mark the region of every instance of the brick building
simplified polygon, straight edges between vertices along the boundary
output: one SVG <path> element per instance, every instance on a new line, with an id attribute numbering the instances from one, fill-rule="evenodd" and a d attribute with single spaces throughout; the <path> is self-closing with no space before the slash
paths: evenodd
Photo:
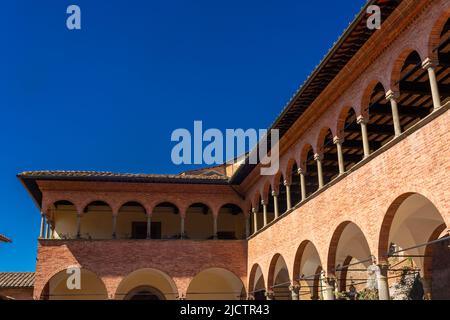
<path id="1" fill-rule="evenodd" d="M 261 164 L 226 165 L 174 175 L 119 174 L 101 172 L 51 171 L 25 172 L 17 175 L 38 206 L 42 215 L 34 287 L 34 299 L 332 299 L 350 294 L 354 287 L 359 293 L 370 283 L 377 288 L 380 300 L 394 295 L 400 278 L 410 275 L 418 284 L 419 297 L 449 299 L 450 268 L 449 253 L 450 197 L 450 40 L 450 2 L 446 0 L 371 0 L 363 9 L 287 105 L 272 127 L 280 130 L 280 171 L 274 176 L 260 176 Z M 380 30 L 368 30 L 366 8 L 372 4 L 380 5 L 382 14 L 382 25 Z M 67 270 L 74 266 L 81 268 L 81 289 L 69 290 L 66 284 Z"/>

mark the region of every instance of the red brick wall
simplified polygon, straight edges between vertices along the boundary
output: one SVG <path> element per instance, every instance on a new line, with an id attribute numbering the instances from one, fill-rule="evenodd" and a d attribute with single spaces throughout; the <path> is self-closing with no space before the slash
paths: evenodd
<path id="1" fill-rule="evenodd" d="M 383 256 L 386 251 L 379 252 L 379 241 L 383 220 L 390 206 L 399 196 L 412 192 L 418 193 L 426 197 L 437 207 L 447 226 L 450 226 L 450 151 L 450 132 L 449 128 L 450 112 L 446 106 L 446 111 L 426 125 L 392 147 L 374 158 L 306 203 L 251 239 L 248 244 L 249 271 L 256 262 L 261 266 L 265 279 L 268 279 L 269 263 L 276 253 L 282 254 L 292 277 L 295 254 L 302 241 L 309 240 L 316 246 L 324 269 L 329 266 L 328 255 L 333 234 L 340 224 L 346 221 L 354 222 L 363 232 L 368 242 L 372 254 L 377 257 Z"/>
<path id="2" fill-rule="evenodd" d="M 39 240 L 38 257 L 36 269 L 34 298 L 38 300 L 47 281 L 54 275 L 72 265 L 78 265 L 95 273 L 104 283 L 107 289 L 109 297 L 114 297 L 115 292 L 121 280 L 133 271 L 144 268 L 153 268 L 163 271 L 174 280 L 180 294 L 185 294 L 191 280 L 196 274 L 206 269 L 215 267 L 227 269 L 240 278 L 245 286 L 247 282 L 247 246 L 245 241 L 197 241 L 183 240 L 163 241 L 153 240 L 149 241 L 143 240 L 101 240 L 97 241 L 77 240 L 64 241 L 60 240 Z"/>

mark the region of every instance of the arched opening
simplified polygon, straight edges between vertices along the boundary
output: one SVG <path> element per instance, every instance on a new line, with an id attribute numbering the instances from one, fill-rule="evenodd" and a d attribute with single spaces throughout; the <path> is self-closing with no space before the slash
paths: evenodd
<path id="1" fill-rule="evenodd" d="M 166 300 L 164 294 L 162 293 L 157 289 L 153 287 L 149 286 L 140 286 L 132 290 L 125 296 L 124 300 Z"/>
<path id="2" fill-rule="evenodd" d="M 79 269 L 79 282 L 73 279 L 77 274 L 71 269 L 64 270 L 59 272 L 50 278 L 50 280 L 45 285 L 40 298 L 42 300 L 104 300 L 108 299 L 108 296 L 106 288 L 102 280 L 94 273 L 86 269 Z"/>
<path id="3" fill-rule="evenodd" d="M 339 175 L 339 168 L 338 161 L 337 148 L 334 143 L 334 138 L 331 129 L 328 128 L 325 134 L 322 142 L 320 142 L 319 150 L 322 150 L 323 155 L 322 166 L 324 184 L 328 183 L 334 179 Z"/>
<path id="4" fill-rule="evenodd" d="M 151 224 L 151 239 L 181 239 L 181 219 L 179 210 L 177 206 L 172 203 L 168 202 L 162 202 L 155 206 L 152 211 Z"/>
<path id="5" fill-rule="evenodd" d="M 255 201 L 253 205 L 251 206 L 256 205 L 256 209 L 252 207 L 252 211 L 250 216 L 251 228 L 252 234 L 256 232 L 261 229 L 264 225 L 263 218 L 263 208 L 260 195 L 258 194 L 256 197 Z M 256 213 L 256 217 L 257 221 L 256 230 L 255 229 L 255 214 L 253 213 L 253 209 L 257 210 Z"/>
<path id="6" fill-rule="evenodd" d="M 194 203 L 186 210 L 185 227 L 185 233 L 184 237 L 187 239 L 199 240 L 214 239 L 213 230 L 213 223 L 214 223 L 212 211 L 208 206 L 202 203 Z"/>
<path id="7" fill-rule="evenodd" d="M 128 202 L 122 205 L 118 212 L 116 227 L 116 232 L 115 237 L 119 239 L 147 239 L 147 217 L 145 208 L 141 204 L 137 202 L 131 201 L 133 202 Z"/>
<path id="8" fill-rule="evenodd" d="M 261 268 L 258 264 L 254 264 L 252 268 L 250 273 L 249 282 L 249 288 L 250 292 L 249 293 L 254 299 L 255 300 L 266 300 L 266 289 L 265 285 L 264 276 Z"/>
<path id="9" fill-rule="evenodd" d="M 187 290 L 186 297 L 187 300 L 240 300 L 245 298 L 246 296 L 245 288 L 240 278 L 230 271 L 222 268 L 211 268 L 202 271 L 195 276 L 191 281 Z"/>
<path id="10" fill-rule="evenodd" d="M 318 182 L 317 163 L 314 157 L 314 153 L 313 148 L 308 144 L 303 151 L 303 155 L 302 157 L 305 170 L 304 176 L 305 174 L 305 185 L 306 197 L 308 197 L 313 193 L 318 190 L 319 185 Z"/>
<path id="11" fill-rule="evenodd" d="M 301 300 L 319 300 L 320 286 L 319 280 L 320 278 L 320 273 L 322 270 L 322 266 L 318 252 L 316 248 L 312 242 L 307 240 L 302 242 L 297 250 L 294 262 L 293 276 L 294 280 L 300 285 L 299 298 Z"/>
<path id="12" fill-rule="evenodd" d="M 77 236 L 77 210 L 73 203 L 65 200 L 61 200 L 54 203 L 50 210 L 50 214 L 53 218 L 54 222 L 54 239 L 75 239 Z"/>
<path id="13" fill-rule="evenodd" d="M 432 112 L 433 108 L 433 104 L 430 85 L 429 81 L 428 72 L 422 68 L 422 61 L 420 56 L 416 51 L 412 51 L 403 62 L 401 69 L 399 81 L 397 83 L 399 87 L 399 97 L 397 98 L 398 110 L 400 118 L 400 122 L 402 130 L 406 130 Z M 438 72 L 441 74 L 442 70 Z"/>
<path id="14" fill-rule="evenodd" d="M 395 135 L 392 111 L 390 103 L 386 98 L 386 91 L 382 84 L 378 82 L 374 87 L 371 93 L 368 109 L 369 119 L 367 126 L 368 139 L 369 139 L 370 152 L 374 152 L 380 148 L 385 144 L 394 138 Z M 357 130 L 361 130 L 360 126 Z"/>
<path id="15" fill-rule="evenodd" d="M 435 50 L 437 49 L 438 55 L 439 64 L 436 70 L 437 79 L 441 97 L 441 104 L 443 105 L 447 104 L 450 100 L 450 90 L 448 89 L 450 86 L 450 17 L 445 24 L 440 34 L 440 44 Z"/>
<path id="16" fill-rule="evenodd" d="M 290 186 L 291 198 L 292 206 L 296 206 L 301 200 L 301 191 L 300 180 L 300 176 L 298 172 L 298 167 L 296 163 L 294 162 L 291 168 L 291 188 Z"/>
<path id="17" fill-rule="evenodd" d="M 109 204 L 103 201 L 94 201 L 85 206 L 82 217 L 81 216 L 80 234 L 81 238 L 86 239 L 111 239 L 112 235 L 113 225 L 113 213 L 112 209 Z"/>
<path id="18" fill-rule="evenodd" d="M 287 210 L 287 190 L 284 182 L 285 180 L 282 174 L 279 174 L 279 177 L 277 182 L 278 184 L 278 202 L 279 214 L 280 216 L 284 214 Z"/>
<path id="19" fill-rule="evenodd" d="M 355 299 L 357 292 L 362 291 L 368 287 L 368 283 L 371 284 L 371 279 L 368 278 L 368 267 L 372 265 L 373 261 L 368 243 L 361 229 L 354 223 L 348 221 L 340 224 L 335 231 L 332 238 L 328 255 L 329 259 L 329 273 L 336 275 L 336 284 L 340 292 L 348 298 Z"/>
<path id="20" fill-rule="evenodd" d="M 344 162 L 344 167 L 346 171 L 350 170 L 353 166 L 362 160 L 364 156 L 362 137 L 361 129 L 359 124 L 357 122 L 357 117 L 355 112 L 353 108 L 349 108 L 346 114 L 343 124 L 342 134 L 343 138 L 342 145 L 342 150 Z"/>
<path id="21" fill-rule="evenodd" d="M 137 270 L 127 275 L 120 283 L 116 291 L 115 296 L 115 300 L 175 300 L 178 296 L 178 291 L 174 282 L 170 276 L 160 270 L 149 268 Z"/>
<path id="22" fill-rule="evenodd" d="M 273 195 L 273 190 L 271 185 L 269 185 L 268 193 L 267 214 L 267 222 L 269 223 L 274 220 L 275 216 L 275 210 L 274 201 L 275 199 Z"/>
<path id="23" fill-rule="evenodd" d="M 291 282 L 288 269 L 285 260 L 280 254 L 276 254 L 272 259 L 269 269 L 268 288 L 272 289 L 274 297 L 272 298 L 275 300 L 291 300 L 292 298 L 291 293 L 289 289 Z"/>
<path id="24" fill-rule="evenodd" d="M 395 266 L 395 270 L 390 270 L 390 285 L 391 297 L 395 299 L 416 299 L 449 296 L 448 286 L 442 287 L 441 283 L 450 283 L 450 262 L 447 258 L 450 254 L 450 248 L 446 246 L 444 241 L 434 242 L 439 239 L 445 239 L 448 235 L 445 231 L 448 227 L 438 210 L 431 201 L 421 194 L 409 193 L 399 197 L 391 204 L 383 221 L 379 243 L 379 260 L 388 262 L 390 266 Z M 440 265 L 434 270 L 435 264 Z"/>
<path id="25" fill-rule="evenodd" d="M 217 234 L 217 238 L 221 240 L 236 240 L 245 239 L 245 216 L 241 208 L 234 204 L 224 204 L 220 209 L 218 215 L 218 222 L 217 220 L 218 227 Z"/>

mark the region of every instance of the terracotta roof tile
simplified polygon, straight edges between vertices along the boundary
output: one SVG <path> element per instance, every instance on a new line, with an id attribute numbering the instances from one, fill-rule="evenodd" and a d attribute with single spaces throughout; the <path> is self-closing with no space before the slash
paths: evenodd
<path id="1" fill-rule="evenodd" d="M 0 288 L 30 288 L 34 286 L 35 274 L 34 272 L 0 272 Z"/>

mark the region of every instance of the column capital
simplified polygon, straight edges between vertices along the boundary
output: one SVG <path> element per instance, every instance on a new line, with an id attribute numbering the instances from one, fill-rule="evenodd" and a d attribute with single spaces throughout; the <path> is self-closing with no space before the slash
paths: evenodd
<path id="1" fill-rule="evenodd" d="M 359 124 L 363 123 L 361 124 L 367 124 L 368 121 L 367 120 L 363 115 L 361 115 L 357 117 L 357 123 Z"/>
<path id="2" fill-rule="evenodd" d="M 422 63 L 422 68 L 424 69 L 428 69 L 436 67 L 438 65 L 438 61 L 434 59 L 427 57 Z"/>
<path id="3" fill-rule="evenodd" d="M 288 180 L 284 180 L 283 183 L 285 187 L 286 185 L 286 187 L 291 185 L 291 184 Z"/>
<path id="4" fill-rule="evenodd" d="M 271 194 L 273 197 L 277 197 L 278 195 L 278 191 L 277 193 L 274 189 Z"/>
<path id="5" fill-rule="evenodd" d="M 258 213 L 258 209 L 256 208 L 252 208 L 251 211 L 253 214 L 257 214 Z"/>
<path id="6" fill-rule="evenodd" d="M 323 160 L 323 154 L 319 153 L 315 153 L 317 154 L 314 154 L 314 159 L 315 161 L 319 161 Z"/>
<path id="7" fill-rule="evenodd" d="M 338 144 L 342 144 L 344 142 L 344 138 L 338 137 L 340 136 L 336 136 L 333 138 L 333 142 L 336 146 Z"/>
<path id="8" fill-rule="evenodd" d="M 302 175 L 306 173 L 306 171 L 304 169 L 300 168 L 298 168 L 297 173 L 300 175 Z"/>
<path id="9" fill-rule="evenodd" d="M 267 204 L 265 200 L 261 200 L 261 205 L 266 206 L 264 205 L 268 205 Z"/>
<path id="10" fill-rule="evenodd" d="M 289 286 L 289 290 L 294 293 L 298 295 L 301 288 L 301 286 L 297 283 L 293 283 Z"/>
<path id="11" fill-rule="evenodd" d="M 400 93 L 398 91 L 388 90 L 386 93 L 385 98 L 390 101 L 391 100 L 396 100 L 400 97 Z"/>

